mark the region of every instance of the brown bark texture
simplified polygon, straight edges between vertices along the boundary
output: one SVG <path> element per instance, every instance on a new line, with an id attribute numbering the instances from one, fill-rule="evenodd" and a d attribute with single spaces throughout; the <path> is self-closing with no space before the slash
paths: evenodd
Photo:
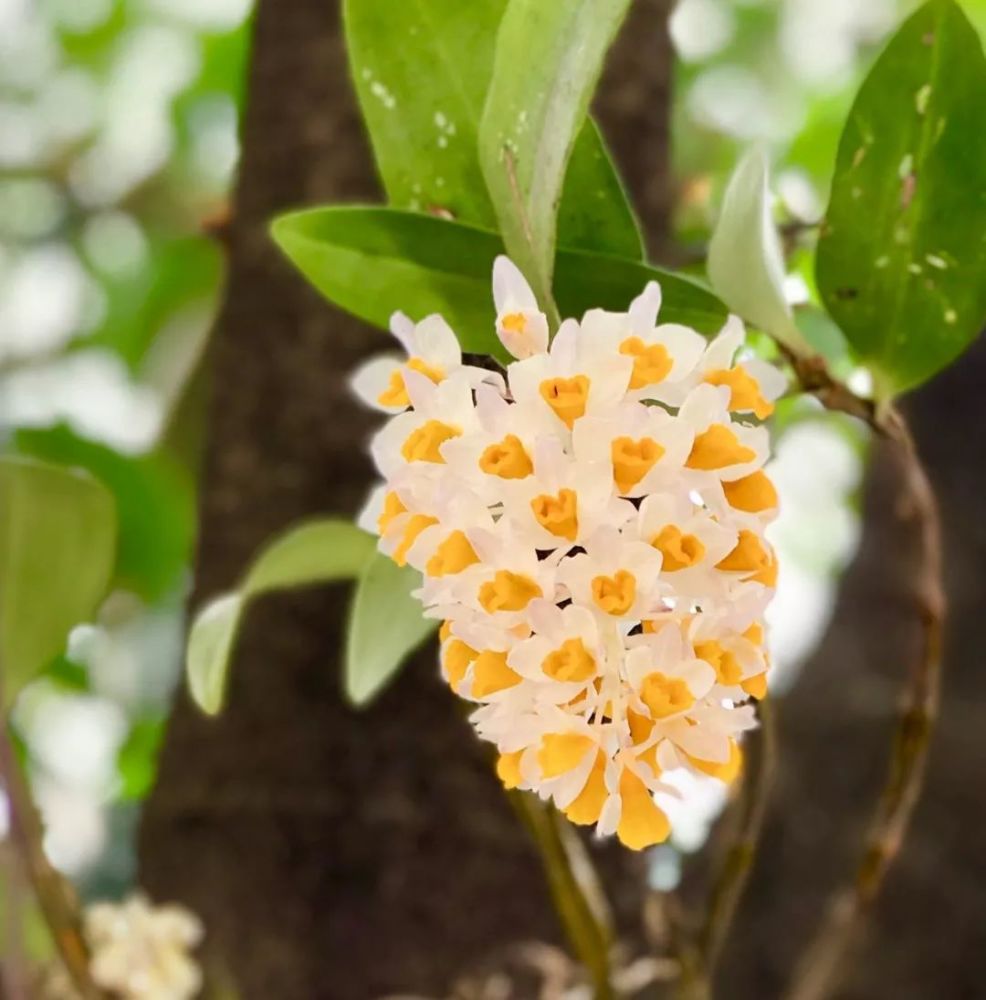
<path id="1" fill-rule="evenodd" d="M 862 545 L 842 581 L 832 622 L 792 692 L 780 703 L 780 766 L 768 826 L 727 954 L 717 997 L 780 997 L 794 963 L 820 920 L 828 895 L 856 866 L 863 835 L 888 767 L 892 727 L 904 679 L 920 642 L 912 579 L 918 542 L 908 512 L 899 508 L 900 467 L 888 447 L 875 452 L 864 492 Z M 982 518 L 986 442 L 980 430 L 986 417 L 986 344 L 982 340 L 959 362 L 909 398 L 905 408 L 942 511 L 947 600 L 943 696 L 922 797 L 909 834 L 855 948 L 832 1000 L 972 1000 L 986 995 L 986 843 L 982 837 L 986 701 L 980 651 L 986 593 L 986 530 Z"/>
<path id="2" fill-rule="evenodd" d="M 243 998 L 362 1000 L 394 992 L 445 995 L 449 985 L 524 940 L 561 941 L 538 859 L 492 776 L 490 762 L 438 678 L 434 647 L 424 650 L 372 709 L 356 714 L 340 696 L 339 670 L 345 587 L 266 598 L 252 608 L 235 657 L 227 707 L 219 720 L 206 720 L 180 695 L 165 741 L 157 786 L 147 805 L 140 834 L 141 882 L 155 898 L 182 900 L 202 915 L 208 929 L 206 964 L 222 967 Z M 294 206 L 381 198 L 349 83 L 337 3 L 321 0 L 261 0 L 257 11 L 240 174 L 230 230 L 228 288 L 208 360 L 212 382 L 194 606 L 232 586 L 262 542 L 300 517 L 355 512 L 372 478 L 365 445 L 374 423 L 347 389 L 347 375 L 362 357 L 385 346 L 388 339 L 323 303 L 279 256 L 266 231 L 271 217 Z M 669 61 L 664 2 L 640 2 L 620 43 L 644 96 L 617 70 L 601 101 L 617 148 L 646 154 L 647 220 L 658 235 L 664 225 L 665 139 Z M 601 852 L 616 917 L 633 936 L 642 885 L 638 860 L 606 846 Z M 639 142 L 646 123 L 652 138 Z"/>

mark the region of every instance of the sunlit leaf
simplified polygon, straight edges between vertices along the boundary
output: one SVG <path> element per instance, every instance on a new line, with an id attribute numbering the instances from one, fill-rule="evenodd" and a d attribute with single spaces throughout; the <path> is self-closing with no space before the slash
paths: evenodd
<path id="1" fill-rule="evenodd" d="M 496 35 L 507 0 L 412 0 L 403 4 L 385 0 L 347 0 L 344 7 L 348 53 L 355 85 L 387 196 L 395 207 L 427 212 L 442 210 L 458 220 L 495 229 L 496 216 L 481 173 L 477 147 L 477 133 L 492 72 Z M 564 188 L 558 222 L 559 244 L 638 258 L 642 255 L 640 235 L 618 176 L 595 128 L 587 121 L 578 134 Z"/>
<path id="2" fill-rule="evenodd" d="M 467 351 L 503 356 L 494 331 L 494 314 L 490 284 L 493 260 L 504 248 L 497 234 L 435 218 L 382 208 L 334 207 L 288 214 L 275 221 L 272 233 L 284 252 L 327 299 L 369 322 L 386 329 L 391 314 L 400 308 L 417 320 L 438 311 L 447 318 Z M 687 324 L 708 334 L 720 329 L 727 311 L 713 295 L 690 280 L 630 260 L 565 250 L 558 253 L 555 283 L 556 299 L 563 314 L 579 316 L 593 306 L 622 311 L 650 280 L 660 281 L 663 292 L 662 320 Z"/>
<path id="3" fill-rule="evenodd" d="M 0 458 L 0 662 L 5 700 L 9 703 L 17 690 L 63 648 L 70 628 L 90 617 L 107 590 L 113 568 L 116 521 L 113 496 L 96 480 L 85 472 L 20 458 Z"/>
<path id="4" fill-rule="evenodd" d="M 223 705 L 229 665 L 240 623 L 250 598 L 269 591 L 357 577 L 375 551 L 374 538 L 351 523 L 340 519 L 328 518 L 303 524 L 290 529 L 267 544 L 255 559 L 245 577 L 241 588 L 211 601 L 198 612 L 191 628 L 186 655 L 186 672 L 190 691 L 197 704 L 208 714 L 217 714 Z"/>
<path id="5" fill-rule="evenodd" d="M 752 150 L 738 164 L 727 186 L 719 218 L 709 246 L 708 273 L 712 287 L 732 311 L 801 354 L 813 353 L 795 324 L 791 309 L 784 295 L 784 261 L 779 238 L 771 213 L 767 158 L 761 150 Z"/>
<path id="6" fill-rule="evenodd" d="M 345 668 L 345 689 L 348 697 L 356 705 L 364 705 L 374 697 L 392 677 L 407 656 L 434 631 L 438 623 L 423 616 L 420 602 L 411 596 L 411 591 L 420 585 L 420 574 L 409 567 L 398 567 L 390 558 L 377 554 L 367 564 L 356 586 L 347 636 Z"/>
<path id="7" fill-rule="evenodd" d="M 479 130 L 480 162 L 508 251 L 542 299 L 546 301 L 551 287 L 556 241 L 556 219 L 567 165 L 598 79 L 607 50 L 627 12 L 630 0 L 574 0 L 564 3 L 535 0 L 510 0 L 498 31 L 492 78 Z"/>
<path id="8" fill-rule="evenodd" d="M 907 20 L 878 59 L 858 93 L 840 142 L 832 194 L 818 249 L 817 280 L 824 302 L 859 355 L 871 366 L 877 391 L 883 398 L 921 383 L 954 359 L 976 337 L 986 320 L 986 64 L 978 36 L 954 0 L 931 0 Z"/>
<path id="9" fill-rule="evenodd" d="M 212 600 L 199 611 L 191 625 L 186 652 L 186 676 L 191 697 L 206 714 L 218 714 L 223 704 L 229 663 L 244 604 L 243 597 L 238 593 L 232 593 Z"/>

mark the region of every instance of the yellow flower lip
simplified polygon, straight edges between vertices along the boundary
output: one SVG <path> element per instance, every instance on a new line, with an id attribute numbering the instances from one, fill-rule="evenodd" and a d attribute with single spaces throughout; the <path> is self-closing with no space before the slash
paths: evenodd
<path id="1" fill-rule="evenodd" d="M 750 579 L 770 587 L 776 586 L 777 577 L 777 561 L 772 549 L 758 537 L 756 533 L 747 529 L 741 529 L 736 546 L 722 559 L 716 564 L 716 568 L 723 571 L 749 574 Z"/>
<path id="2" fill-rule="evenodd" d="M 621 436 L 614 439 L 611 444 L 611 457 L 614 473 L 614 479 L 621 494 L 626 494 L 636 486 L 650 471 L 665 453 L 665 448 L 651 437 L 644 437 L 636 440 L 628 436 Z"/>
<path id="3" fill-rule="evenodd" d="M 755 460 L 756 454 L 754 450 L 742 444 L 734 430 L 722 424 L 712 424 L 709 428 L 697 435 L 694 440 L 693 446 L 685 464 L 688 468 L 705 471 L 713 471 L 733 465 L 742 464 Z"/>
<path id="4" fill-rule="evenodd" d="M 547 379 L 540 384 L 539 391 L 541 396 L 557 416 L 569 429 L 573 427 L 575 420 L 583 416 L 586 410 L 590 386 L 590 380 L 586 375 L 578 374 L 568 378 L 558 377 Z"/>
<path id="5" fill-rule="evenodd" d="M 633 574 L 620 568 L 613 576 L 600 575 L 593 578 L 591 586 L 593 599 L 599 608 L 609 615 L 620 616 L 627 614 L 636 600 L 637 581 Z"/>
<path id="6" fill-rule="evenodd" d="M 408 463 L 415 462 L 446 463 L 440 452 L 441 444 L 461 435 L 461 430 L 455 426 L 433 419 L 427 421 L 409 435 L 401 449 L 402 456 Z"/>
<path id="7" fill-rule="evenodd" d="M 758 383 L 742 366 L 738 365 L 730 369 L 724 369 L 707 372 L 704 377 L 705 382 L 714 386 L 728 386 L 731 391 L 729 406 L 731 412 L 751 411 L 759 420 L 767 419 L 774 411 L 774 405 L 762 396 Z"/>
<path id="8" fill-rule="evenodd" d="M 464 532 L 457 530 L 451 533 L 439 546 L 426 565 L 426 571 L 429 575 L 437 577 L 459 573 L 470 566 L 480 562 L 479 558 Z"/>
<path id="9" fill-rule="evenodd" d="M 749 475 L 733 481 L 723 482 L 723 491 L 730 506 L 747 513 L 760 513 L 778 506 L 778 495 L 772 481 L 761 469 Z"/>
<path id="10" fill-rule="evenodd" d="M 663 554 L 662 572 L 674 572 L 693 567 L 701 562 L 705 555 L 705 546 L 697 536 L 684 533 L 676 525 L 670 524 L 664 526 L 651 541 L 651 545 Z"/>
<path id="11" fill-rule="evenodd" d="M 560 682 L 583 682 L 594 676 L 597 669 L 596 661 L 586 648 L 581 638 L 572 638 L 564 641 L 560 647 L 549 653 L 542 663 L 542 670 L 549 677 Z"/>
<path id="12" fill-rule="evenodd" d="M 533 514 L 540 525 L 552 535 L 572 541 L 576 540 L 579 531 L 577 494 L 572 489 L 562 488 L 557 495 L 542 494 L 534 498 L 530 504 Z"/>
<path id="13" fill-rule="evenodd" d="M 499 651 L 487 650 L 480 652 L 473 663 L 473 672 L 472 695 L 477 698 L 484 698 L 515 686 L 521 682 L 521 677 L 507 665 L 507 653 Z"/>
<path id="14" fill-rule="evenodd" d="M 533 474 L 533 464 L 520 438 L 513 434 L 508 434 L 502 440 L 487 447 L 480 456 L 479 465 L 481 471 L 505 479 L 521 479 Z"/>
<path id="15" fill-rule="evenodd" d="M 629 389 L 636 390 L 662 382 L 673 369 L 673 361 L 666 347 L 661 344 L 647 344 L 637 335 L 623 341 L 618 348 L 621 354 L 633 357 L 634 363 L 629 385 Z"/>
<path id="16" fill-rule="evenodd" d="M 405 407 L 410 406 L 411 402 L 405 383 L 402 372 L 399 367 L 391 373 L 387 388 L 379 395 L 378 402 L 382 405 L 388 407 Z M 444 380 L 445 376 L 444 370 L 437 366 L 430 365 L 422 359 L 417 357 L 410 357 L 406 363 L 407 367 L 424 375 L 433 382 L 437 384 Z"/>
<path id="17" fill-rule="evenodd" d="M 503 315 L 500 320 L 500 326 L 505 330 L 512 333 L 519 334 L 525 333 L 527 329 L 528 321 L 526 314 L 522 312 L 514 312 Z"/>
<path id="18" fill-rule="evenodd" d="M 680 678 L 671 678 L 660 672 L 653 672 L 644 679 L 641 691 L 641 699 L 651 712 L 652 719 L 660 719 L 668 717 L 691 707 L 695 700 L 686 682 Z"/>
<path id="19" fill-rule="evenodd" d="M 595 743 L 591 737 L 578 733 L 550 733 L 542 737 L 541 746 L 537 755 L 538 762 L 543 778 L 550 780 L 572 770 L 582 761 Z"/>
<path id="20" fill-rule="evenodd" d="M 540 586 L 532 579 L 526 575 L 499 569 L 495 574 L 493 580 L 487 582 L 482 585 L 479 592 L 479 601 L 485 610 L 491 613 L 498 611 L 520 611 L 535 598 L 543 596 Z"/>

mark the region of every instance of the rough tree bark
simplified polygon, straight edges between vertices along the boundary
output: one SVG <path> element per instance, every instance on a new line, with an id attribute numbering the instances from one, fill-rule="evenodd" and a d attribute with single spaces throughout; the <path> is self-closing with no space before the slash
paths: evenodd
<path id="1" fill-rule="evenodd" d="M 141 832 L 142 882 L 154 897 L 181 900 L 203 915 L 208 929 L 207 960 L 222 962 L 244 998 L 363 1000 L 392 991 L 441 994 L 456 976 L 516 941 L 559 938 L 537 859 L 491 777 L 489 764 L 436 675 L 434 650 L 424 652 L 371 711 L 355 715 L 341 700 L 337 671 L 344 589 L 266 599 L 252 610 L 236 656 L 228 707 L 219 721 L 206 721 L 180 696 L 164 746 L 158 784 L 147 806 Z M 229 235 L 229 286 L 209 358 L 213 386 L 202 502 L 197 584 L 192 606 L 232 585 L 262 541 L 300 516 L 355 511 L 372 476 L 363 446 L 372 425 L 346 389 L 346 373 L 385 339 L 330 309 L 280 260 L 266 233 L 275 213 L 298 205 L 379 197 L 348 82 L 336 4 L 322 0 L 261 0 L 257 13 L 241 171 Z M 663 227 L 669 57 L 663 0 L 640 2 L 620 46 L 629 69 L 615 72 L 603 102 L 615 146 L 646 156 L 647 218 L 658 237 Z M 637 913 L 641 882 L 632 858 L 609 854 L 610 883 L 618 913 Z"/>

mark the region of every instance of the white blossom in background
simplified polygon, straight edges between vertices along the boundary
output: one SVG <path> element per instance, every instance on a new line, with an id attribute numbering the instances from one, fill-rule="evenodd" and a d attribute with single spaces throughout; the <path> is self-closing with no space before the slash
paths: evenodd
<path id="1" fill-rule="evenodd" d="M 735 317 L 711 343 L 684 325 L 658 323 L 660 288 L 651 282 L 624 314 L 595 310 L 564 322 L 549 346 L 545 318 L 520 272 L 503 257 L 493 268 L 497 333 L 515 361 L 501 374 L 462 365 L 458 345 L 444 320 L 395 318 L 395 331 L 409 355 L 369 361 L 354 378 L 359 396 L 392 415 L 371 446 L 384 482 L 373 494 L 360 523 L 380 535 L 380 550 L 424 573 L 418 595 L 428 616 L 441 619 L 441 671 L 455 692 L 476 704 L 472 724 L 499 751 L 498 774 L 506 786 L 533 790 L 577 822 L 639 849 L 668 839 L 675 802 L 689 798 L 690 778 L 730 782 L 742 767 L 741 736 L 756 724 L 750 701 L 767 693 L 763 614 L 774 592 L 778 565 L 764 530 L 776 514 L 777 492 L 764 472 L 769 436 L 759 422 L 769 415 L 785 381 L 775 369 L 755 360 L 737 360 L 745 334 Z"/>
<path id="2" fill-rule="evenodd" d="M 64 421 L 79 436 L 103 443 L 125 455 L 139 455 L 151 449 L 157 441 L 166 414 L 159 395 L 150 387 L 132 378 L 122 360 L 111 351 L 91 347 L 32 364 L 26 364 L 0 376 L 0 427 L 45 428 Z"/>
<path id="3" fill-rule="evenodd" d="M 96 984 L 124 1000 L 189 1000 L 199 994 L 203 979 L 200 967 L 190 954 L 203 938 L 203 924 L 193 913 L 177 905 L 154 906 L 139 893 L 120 903 L 99 902 L 88 907 L 84 915 L 85 933 L 92 953 L 90 970 Z"/>

